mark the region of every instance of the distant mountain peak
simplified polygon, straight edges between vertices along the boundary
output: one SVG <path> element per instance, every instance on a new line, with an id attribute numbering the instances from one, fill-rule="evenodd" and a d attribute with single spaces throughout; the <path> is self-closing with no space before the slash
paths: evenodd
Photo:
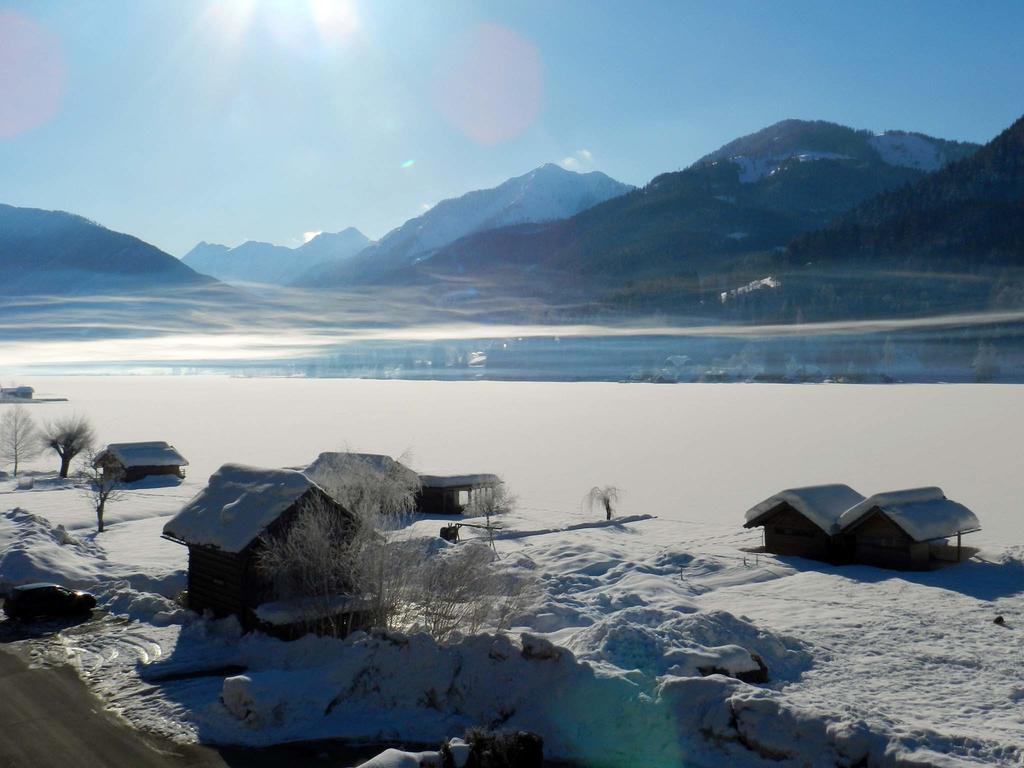
<path id="1" fill-rule="evenodd" d="M 519 176 L 513 177 L 492 188 L 472 191 L 455 198 L 446 199 L 385 235 L 379 242 L 329 276 L 331 282 L 344 284 L 373 279 L 384 272 L 428 259 L 431 253 L 470 234 L 515 224 L 538 223 L 567 218 L 596 205 L 629 192 L 634 187 L 619 182 L 600 172 L 577 173 L 552 163 L 546 163 Z M 317 284 L 328 277 L 321 274 L 317 276 Z"/>
<path id="2" fill-rule="evenodd" d="M 0 294 L 41 294 L 64 295 L 111 294 L 169 287 L 205 287 L 216 283 L 208 277 L 198 274 L 172 256 L 134 236 L 113 231 L 86 218 L 65 212 L 0 205 Z"/>
<path id="3" fill-rule="evenodd" d="M 793 162 L 809 162 L 823 160 L 880 163 L 929 173 L 971 154 L 978 145 L 935 138 L 919 133 L 903 131 L 887 131 L 880 133 L 855 129 L 827 121 L 794 119 L 790 118 L 773 124 L 751 134 L 735 139 L 697 161 L 692 168 L 728 161 L 738 166 L 741 181 L 748 183 L 758 182 Z"/>
<path id="4" fill-rule="evenodd" d="M 350 227 L 336 233 L 322 232 L 296 248 L 291 248 L 255 240 L 248 240 L 233 248 L 203 241 L 196 245 L 182 260 L 197 271 L 228 282 L 276 284 L 283 285 L 291 283 L 307 272 L 347 259 L 365 248 L 372 242 L 356 228 Z"/>

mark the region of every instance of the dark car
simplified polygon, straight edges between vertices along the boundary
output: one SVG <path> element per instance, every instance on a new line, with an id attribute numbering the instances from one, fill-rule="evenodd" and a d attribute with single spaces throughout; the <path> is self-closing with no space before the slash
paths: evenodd
<path id="1" fill-rule="evenodd" d="M 53 583 L 36 583 L 15 587 L 4 602 L 4 611 L 10 618 L 25 619 L 48 617 L 79 616 L 88 615 L 97 604 L 94 596 L 86 592 L 70 589 Z"/>

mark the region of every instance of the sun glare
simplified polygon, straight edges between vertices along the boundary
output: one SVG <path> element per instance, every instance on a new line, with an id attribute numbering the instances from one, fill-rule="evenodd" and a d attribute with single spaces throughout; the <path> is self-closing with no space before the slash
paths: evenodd
<path id="1" fill-rule="evenodd" d="M 206 19 L 210 27 L 230 46 L 238 45 L 252 32 L 258 28 L 279 44 L 299 48 L 308 47 L 312 40 L 329 49 L 343 47 L 349 43 L 359 26 L 355 4 L 350 0 L 213 0 L 208 8 Z"/>

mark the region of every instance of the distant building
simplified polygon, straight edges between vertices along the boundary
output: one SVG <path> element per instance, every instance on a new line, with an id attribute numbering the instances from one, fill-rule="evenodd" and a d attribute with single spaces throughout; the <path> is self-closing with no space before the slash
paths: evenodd
<path id="1" fill-rule="evenodd" d="M 34 389 L 29 386 L 15 386 L 17 387 L 0 388 L 0 399 L 7 399 L 30 400 L 34 398 Z"/>
<path id="2" fill-rule="evenodd" d="M 826 485 L 784 490 L 747 511 L 744 528 L 764 527 L 764 551 L 782 555 L 791 555 L 837 563 L 857 563 L 909 570 L 927 569 L 946 561 L 960 562 L 968 551 L 962 544 L 962 535 L 980 530 L 980 524 L 973 512 L 961 504 L 947 499 L 940 488 L 934 487 L 887 492 L 866 498 L 846 485 Z"/>
<path id="3" fill-rule="evenodd" d="M 400 462 L 387 455 L 348 452 L 327 452 L 321 454 L 315 461 L 303 470 L 306 475 L 330 489 L 343 488 L 348 484 L 355 486 L 365 481 L 367 476 L 392 478 L 401 488 L 416 488 L 415 512 L 423 514 L 454 515 L 463 513 L 475 494 L 487 489 L 492 489 L 501 484 L 501 479 L 493 474 L 432 475 L 428 474 L 419 475 Z"/>
<path id="4" fill-rule="evenodd" d="M 111 443 L 95 457 L 94 466 L 102 469 L 105 474 L 112 474 L 120 476 L 123 482 L 134 482 L 148 476 L 157 475 L 171 475 L 184 478 L 184 468 L 189 463 L 174 447 L 163 441 L 150 441 L 152 442 Z"/>
<path id="5" fill-rule="evenodd" d="M 343 488 L 347 485 L 358 485 L 370 478 L 379 479 L 384 478 L 392 480 L 400 487 L 415 488 L 420 484 L 417 474 L 400 462 L 387 455 L 350 452 L 325 452 L 320 454 L 316 460 L 302 470 L 309 477 L 322 485 L 329 485 Z"/>
<path id="6" fill-rule="evenodd" d="M 482 491 L 496 488 L 503 481 L 495 474 L 467 474 L 463 475 L 419 475 L 421 486 L 417 501 L 417 511 L 424 514 L 450 515 L 463 513 L 476 494 Z"/>
<path id="7" fill-rule="evenodd" d="M 273 586 L 256 566 L 264 535 L 279 535 L 292 525 L 305 502 L 314 500 L 333 513 L 355 525 L 355 517 L 302 472 L 285 469 L 265 469 L 227 463 L 211 476 L 208 485 L 181 510 L 163 529 L 164 537 L 188 547 L 188 608 L 201 613 L 208 610 L 217 616 L 236 615 L 247 630 L 266 624 L 282 627 L 296 607 L 280 600 Z M 339 611 L 344 611 L 345 596 L 339 595 Z"/>

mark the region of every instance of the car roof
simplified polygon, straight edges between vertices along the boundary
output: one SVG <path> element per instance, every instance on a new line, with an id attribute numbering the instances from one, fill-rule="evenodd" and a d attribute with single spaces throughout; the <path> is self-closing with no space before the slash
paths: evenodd
<path id="1" fill-rule="evenodd" d="M 25 592 L 39 589 L 52 588 L 64 589 L 66 588 L 56 583 L 40 582 L 38 583 L 34 583 L 22 585 L 14 587 L 14 591 Z"/>

